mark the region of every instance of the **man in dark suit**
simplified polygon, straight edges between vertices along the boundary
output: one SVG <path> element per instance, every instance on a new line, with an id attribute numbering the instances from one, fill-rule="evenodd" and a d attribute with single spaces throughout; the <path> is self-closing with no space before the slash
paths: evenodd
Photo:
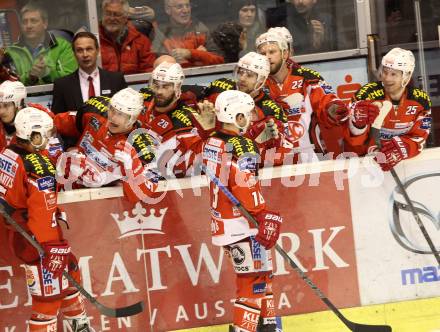
<path id="1" fill-rule="evenodd" d="M 99 46 L 98 41 L 94 34 L 87 32 L 79 32 L 74 37 L 72 41 L 72 46 L 75 57 L 78 63 L 79 69 L 67 76 L 58 79 L 54 81 L 52 110 L 55 114 L 70 111 L 75 111 L 87 100 L 93 96 L 106 96 L 110 97 L 120 90 L 127 87 L 123 74 L 119 72 L 110 72 L 97 67 L 97 59 L 99 52 Z"/>

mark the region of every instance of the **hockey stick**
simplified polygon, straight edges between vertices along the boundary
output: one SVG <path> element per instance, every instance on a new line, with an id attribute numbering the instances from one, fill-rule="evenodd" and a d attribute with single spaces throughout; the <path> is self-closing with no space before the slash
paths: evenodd
<path id="1" fill-rule="evenodd" d="M 392 328 L 387 325 L 369 325 L 356 323 L 349 320 L 344 316 L 326 296 L 300 268 L 282 248 L 277 244 L 275 244 L 275 249 L 292 267 L 314 292 L 339 319 L 353 332 L 391 332 Z M 220 179 L 210 172 L 206 166 L 202 164 L 202 168 L 209 179 L 213 183 L 224 193 L 234 206 L 238 208 L 245 217 L 253 224 L 258 227 L 258 224 L 254 217 L 245 209 L 234 195 L 221 183 Z"/>
<path id="2" fill-rule="evenodd" d="M 418 225 L 434 256 L 439 266 L 440 266 L 440 256 L 420 217 L 415 208 L 406 190 L 394 168 L 391 168 L 390 172 L 393 177 L 409 208 Z M 382 125 L 384 119 L 391 109 L 392 105 L 390 101 L 388 105 L 386 100 L 381 108 L 379 115 L 374 122 L 371 129 L 371 134 L 374 139 L 375 143 L 379 148 L 381 147 L 380 136 L 380 129 Z"/>
<path id="3" fill-rule="evenodd" d="M 142 301 L 129 306 L 124 307 L 114 308 L 107 307 L 101 303 L 94 297 L 89 293 L 67 272 L 63 270 L 63 276 L 86 298 L 95 306 L 96 306 L 100 313 L 106 316 L 111 317 L 123 317 L 132 316 L 142 312 L 144 308 L 144 304 Z M 0 214 L 5 218 L 8 223 L 12 226 L 37 250 L 40 255 L 44 255 L 45 253 L 40 243 L 39 243 L 20 225 L 5 211 L 4 205 L 0 203 Z"/>

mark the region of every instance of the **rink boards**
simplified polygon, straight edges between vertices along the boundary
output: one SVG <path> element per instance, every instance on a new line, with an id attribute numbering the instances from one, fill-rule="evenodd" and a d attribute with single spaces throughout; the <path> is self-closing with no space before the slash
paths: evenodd
<path id="1" fill-rule="evenodd" d="M 345 314 L 355 321 L 382 324 L 401 324 L 403 318 L 396 318 L 406 305 L 411 307 L 413 312 L 428 314 L 430 308 L 438 306 L 437 300 L 420 300 L 438 296 L 440 292 L 437 282 L 440 278 L 434 257 L 430 254 L 423 254 L 427 247 L 421 233 L 407 209 L 390 175 L 381 173 L 369 158 L 332 161 L 264 169 L 261 175 L 264 195 L 270 208 L 281 212 L 285 219 L 279 243 L 338 308 L 366 307 L 359 309 L 348 309 Z M 120 320 L 103 317 L 89 304 L 88 311 L 96 331 L 165 331 L 212 326 L 203 330 L 215 331 L 214 326 L 230 322 L 235 288 L 233 272 L 221 249 L 211 245 L 207 183 L 203 176 L 189 179 L 173 180 L 161 185 L 165 197 L 154 205 L 131 204 L 122 198 L 121 188 L 105 188 L 85 190 L 61 194 L 59 198 L 69 216 L 71 228 L 64 233 L 79 258 L 84 287 L 106 305 L 118 307 L 144 300 L 147 307 L 142 314 Z M 327 309 L 308 287 L 283 260 L 278 254 L 274 254 L 276 306 L 286 331 L 341 331 L 345 328 L 330 314 L 321 312 Z M 438 195 L 440 190 L 440 149 L 431 149 L 395 168 L 403 182 L 411 181 L 407 189 L 421 215 L 426 227 L 434 242 L 440 243 L 437 229 L 439 221 Z M 1 225 L 0 234 L 0 331 L 25 331 L 26 321 L 30 314 L 30 300 L 25 285 L 36 280 L 26 280 L 23 269 L 8 249 L 5 231 Z M 419 300 L 415 302 L 395 303 L 395 302 Z M 320 329 L 320 322 L 327 327 Z"/>

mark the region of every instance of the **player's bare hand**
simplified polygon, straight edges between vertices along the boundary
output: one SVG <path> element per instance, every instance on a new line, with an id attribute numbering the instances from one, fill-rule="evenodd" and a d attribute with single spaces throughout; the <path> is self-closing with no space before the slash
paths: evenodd
<path id="1" fill-rule="evenodd" d="M 204 101 L 197 104 L 199 111 L 200 112 L 195 115 L 197 121 L 202 125 L 203 129 L 208 130 L 213 129 L 215 125 L 215 111 L 214 104 L 208 100 L 204 100 Z"/>

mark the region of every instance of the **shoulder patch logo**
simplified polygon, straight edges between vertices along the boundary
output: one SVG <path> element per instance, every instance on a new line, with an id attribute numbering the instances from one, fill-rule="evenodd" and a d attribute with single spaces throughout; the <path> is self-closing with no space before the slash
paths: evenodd
<path id="1" fill-rule="evenodd" d="M 54 190 L 56 182 L 55 183 L 55 178 L 51 176 L 47 176 L 39 179 L 37 179 L 38 190 L 41 191 L 50 190 Z"/>

